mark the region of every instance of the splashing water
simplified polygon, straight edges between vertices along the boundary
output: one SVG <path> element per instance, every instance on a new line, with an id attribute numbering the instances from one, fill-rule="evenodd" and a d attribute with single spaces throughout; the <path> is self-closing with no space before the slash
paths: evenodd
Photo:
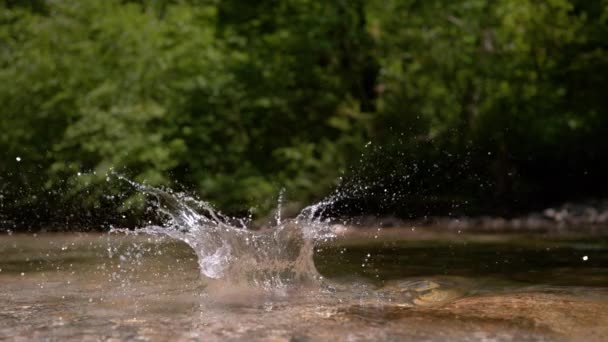
<path id="1" fill-rule="evenodd" d="M 254 286 L 266 289 L 279 289 L 294 284 L 320 284 L 323 278 L 316 270 L 313 259 L 314 243 L 335 238 L 328 220 L 322 219 L 325 208 L 334 201 L 330 198 L 303 209 L 294 220 L 282 220 L 280 214 L 280 203 L 275 226 L 258 231 L 248 230 L 248 221 L 226 216 L 213 208 L 209 203 L 187 195 L 136 183 L 127 179 L 120 177 L 135 187 L 137 191 L 150 198 L 155 212 L 160 215 L 163 223 L 138 229 L 137 232 L 158 235 L 165 235 L 184 242 L 192 248 L 197 256 L 201 275 L 209 281 L 219 280 L 232 285 Z M 282 202 L 283 195 L 281 191 L 278 203 Z"/>

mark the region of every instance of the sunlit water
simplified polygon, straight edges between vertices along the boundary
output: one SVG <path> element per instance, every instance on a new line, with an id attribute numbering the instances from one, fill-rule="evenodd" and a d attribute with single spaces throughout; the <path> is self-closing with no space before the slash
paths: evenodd
<path id="1" fill-rule="evenodd" d="M 282 221 L 278 213 L 275 226 L 257 231 L 247 230 L 247 223 L 220 214 L 203 201 L 161 190 L 141 187 L 140 191 L 149 195 L 162 218 L 162 224 L 143 228 L 135 232 L 117 230 L 108 234 L 0 235 L 0 339 L 73 340 L 135 339 L 148 340 L 266 340 L 276 341 L 350 340 L 606 340 L 608 332 L 608 239 L 600 235 L 583 237 L 574 235 L 459 234 L 406 227 L 365 230 L 338 228 L 321 219 L 325 202 L 306 208 L 296 219 Z"/>
<path id="2" fill-rule="evenodd" d="M 334 340 L 428 338 L 432 340 L 482 340 L 486 338 L 544 340 L 563 336 L 601 340 L 608 334 L 608 248 L 606 240 L 554 239 L 539 237 L 508 237 L 444 236 L 438 241 L 409 239 L 379 241 L 372 244 L 356 239 L 343 238 L 317 246 L 314 259 L 317 270 L 331 286 L 308 282 L 279 286 L 273 292 L 265 288 L 207 279 L 200 274 L 198 257 L 186 243 L 154 236 L 92 235 L 70 234 L 66 235 L 20 235 L 0 237 L 0 338 L 57 339 L 111 338 L 130 339 L 275 340 Z"/>

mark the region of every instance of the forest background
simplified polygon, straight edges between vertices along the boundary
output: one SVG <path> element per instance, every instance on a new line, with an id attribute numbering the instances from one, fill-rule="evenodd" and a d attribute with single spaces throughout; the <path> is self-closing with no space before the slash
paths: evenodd
<path id="1" fill-rule="evenodd" d="M 148 185 L 172 187 L 198 195 L 229 214 L 262 217 L 275 208 L 281 188 L 291 206 L 300 208 L 338 189 L 343 192 L 334 212 L 343 215 L 388 215 L 410 218 L 432 215 L 513 215 L 569 200 L 608 197 L 608 0 L 335 0 L 272 0 L 250 1 L 226 0 L 0 0 L 0 227 L 4 229 L 99 229 L 113 224 L 133 226 L 146 218 L 139 201 L 121 182 L 107 181 L 115 173 Z"/>

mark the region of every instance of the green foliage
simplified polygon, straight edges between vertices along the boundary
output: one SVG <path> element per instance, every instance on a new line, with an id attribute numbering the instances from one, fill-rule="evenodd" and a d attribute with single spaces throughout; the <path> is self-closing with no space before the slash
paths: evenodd
<path id="1" fill-rule="evenodd" d="M 607 80 L 604 76 L 608 66 L 606 45 L 600 42 L 606 31 L 606 22 L 601 17 L 608 3 L 604 1 L 577 1 L 561 0 L 547 1 L 507 0 L 495 1 L 475 0 L 454 2 L 439 1 L 391 1 L 377 4 L 371 12 L 375 20 L 374 30 L 382 47 L 382 85 L 385 90 L 381 98 L 375 134 L 386 137 L 384 142 L 391 144 L 406 131 L 410 140 L 400 146 L 419 146 L 421 151 L 407 154 L 408 159 L 433 160 L 445 167 L 442 174 L 432 178 L 440 183 L 456 173 L 457 179 L 438 186 L 433 193 L 465 193 L 470 200 L 484 198 L 505 201 L 526 201 L 528 193 L 537 187 L 541 196 L 563 191 L 562 196 L 584 195 L 585 190 L 575 188 L 585 183 L 586 170 L 600 178 L 607 163 L 598 156 L 607 153 L 607 145 L 597 134 L 603 134 L 606 121 L 606 101 L 600 98 Z M 466 162 L 454 168 L 447 155 L 437 156 L 437 149 Z M 394 134 L 384 134 L 388 126 Z"/>
<path id="2" fill-rule="evenodd" d="M 290 200 L 305 202 L 323 196 L 344 173 L 348 183 L 367 182 L 381 198 L 386 187 L 405 195 L 402 211 L 409 210 L 407 205 L 426 198 L 511 204 L 538 196 L 600 195 L 608 189 L 592 185 L 608 168 L 608 125 L 606 87 L 608 71 L 608 2 L 604 0 L 530 0 L 336 1 L 300 0 L 243 2 L 234 0 L 162 0 L 18 1 L 0 1 L 0 141 L 0 220 L 18 217 L 40 222 L 59 219 L 77 212 L 92 216 L 125 209 L 118 197 L 124 190 L 106 182 L 107 173 L 115 171 L 141 182 L 156 185 L 176 183 L 234 213 L 254 207 L 264 214 L 274 205 L 279 189 L 285 187 Z M 131 197 L 128 203 L 142 203 Z M 372 148 L 363 148 L 371 140 Z"/>

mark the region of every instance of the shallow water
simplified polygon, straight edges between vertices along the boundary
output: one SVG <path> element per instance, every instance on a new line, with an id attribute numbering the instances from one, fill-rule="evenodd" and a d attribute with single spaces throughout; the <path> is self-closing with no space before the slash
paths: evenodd
<path id="1" fill-rule="evenodd" d="M 198 257 L 187 244 L 159 236 L 111 234 L 61 234 L 0 236 L 0 339 L 69 340 L 254 340 L 287 341 L 330 340 L 544 340 L 607 340 L 608 330 L 608 238 L 600 236 L 589 237 L 499 234 L 459 234 L 449 235 L 395 228 L 390 232 L 375 232 L 369 237 L 354 233 L 315 246 L 314 263 L 323 279 L 321 284 L 301 282 L 269 289 L 200 276 Z"/>

